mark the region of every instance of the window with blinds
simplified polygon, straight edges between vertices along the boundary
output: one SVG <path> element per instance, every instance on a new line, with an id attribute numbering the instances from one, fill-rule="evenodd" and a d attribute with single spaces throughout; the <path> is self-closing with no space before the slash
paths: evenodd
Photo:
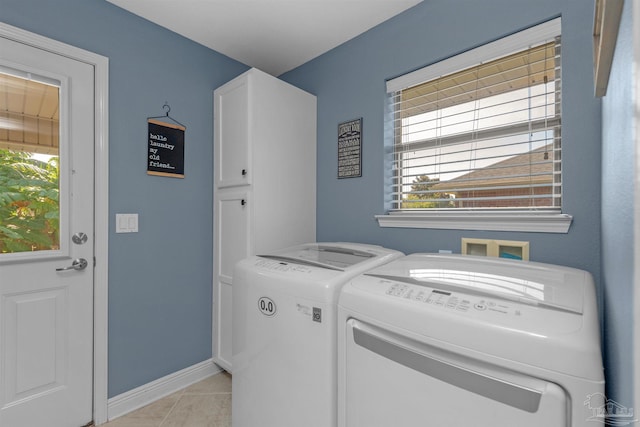
<path id="1" fill-rule="evenodd" d="M 387 86 L 390 97 L 394 138 L 392 190 L 395 210 L 526 210 L 543 210 L 560 212 L 562 200 L 561 163 L 561 52 L 560 23 L 557 19 L 390 81 Z"/>

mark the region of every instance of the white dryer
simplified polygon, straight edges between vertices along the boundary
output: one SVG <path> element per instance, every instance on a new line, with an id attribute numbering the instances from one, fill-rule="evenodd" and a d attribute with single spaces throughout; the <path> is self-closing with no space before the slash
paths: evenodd
<path id="1" fill-rule="evenodd" d="M 400 252 L 378 246 L 349 243 L 315 243 L 297 246 L 268 254 L 251 257 L 237 263 L 234 271 L 233 296 L 233 329 L 232 422 L 234 427 L 332 427 L 336 425 L 337 407 L 337 360 L 336 339 L 337 301 L 340 288 L 349 279 L 365 271 L 404 255 Z"/>
<path id="2" fill-rule="evenodd" d="M 585 271 L 550 265 L 492 258 L 449 255 L 412 254 L 370 271 L 353 279 L 343 287 L 338 306 L 338 427 L 345 427 L 515 427 L 573 427 L 593 425 L 603 414 L 597 403 L 603 397 L 604 383 L 595 292 L 591 275 Z"/>

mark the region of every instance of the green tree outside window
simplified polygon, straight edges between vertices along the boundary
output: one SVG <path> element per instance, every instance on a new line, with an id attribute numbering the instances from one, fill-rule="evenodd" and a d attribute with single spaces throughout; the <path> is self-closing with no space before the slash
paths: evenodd
<path id="1" fill-rule="evenodd" d="M 425 175 L 420 175 L 415 178 L 412 184 L 410 192 L 403 197 L 402 209 L 436 208 L 451 208 L 455 207 L 453 201 L 448 193 L 436 192 L 432 192 L 432 187 L 440 182 L 439 178 L 432 179 Z"/>
<path id="2" fill-rule="evenodd" d="M 44 250 L 59 249 L 59 157 L 53 157 L 47 162 L 33 158 L 31 153 L 11 150 L 0 149 L 0 253 L 11 253 Z"/>

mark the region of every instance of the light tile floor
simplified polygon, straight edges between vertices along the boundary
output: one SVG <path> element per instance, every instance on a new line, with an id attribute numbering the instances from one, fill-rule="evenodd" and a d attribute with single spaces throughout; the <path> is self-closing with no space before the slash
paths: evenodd
<path id="1" fill-rule="evenodd" d="M 231 378 L 228 373 L 222 372 L 130 413 L 104 424 L 105 427 L 231 427 Z"/>

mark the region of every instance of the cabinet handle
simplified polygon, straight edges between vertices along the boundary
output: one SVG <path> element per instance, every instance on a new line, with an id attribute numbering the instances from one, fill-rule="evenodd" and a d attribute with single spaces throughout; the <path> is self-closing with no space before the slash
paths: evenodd
<path id="1" fill-rule="evenodd" d="M 245 206 L 247 202 L 245 201 L 247 200 L 243 199 L 241 201 L 241 205 L 244 206 Z"/>
<path id="2" fill-rule="evenodd" d="M 245 175 L 246 177 L 247 173 L 246 169 L 242 169 L 242 170 L 241 172 L 244 177 Z"/>

